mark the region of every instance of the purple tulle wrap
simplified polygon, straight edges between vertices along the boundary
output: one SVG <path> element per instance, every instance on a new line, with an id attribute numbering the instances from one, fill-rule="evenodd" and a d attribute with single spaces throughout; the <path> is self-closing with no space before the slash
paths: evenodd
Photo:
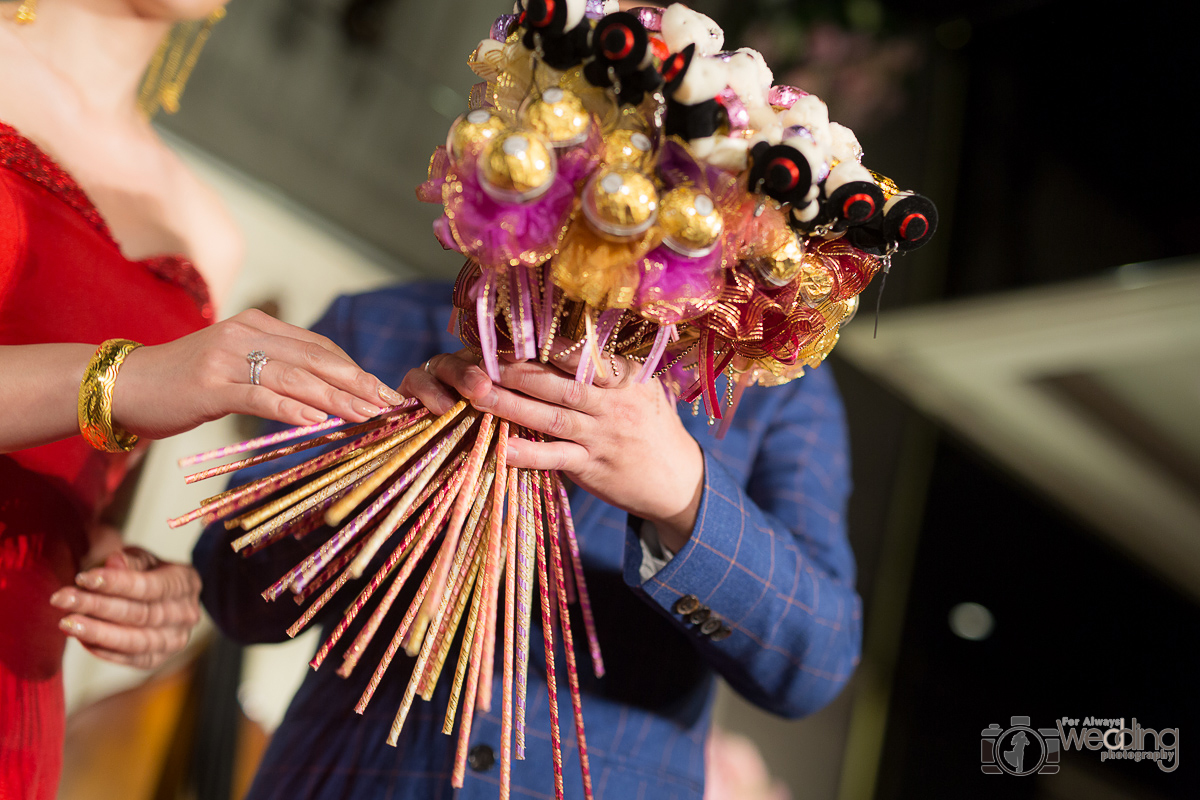
<path id="1" fill-rule="evenodd" d="M 537 199 L 524 203 L 500 202 L 488 195 L 481 186 L 472 164 L 465 163 L 457 167 L 462 173 L 448 175 L 443 191 L 445 198 L 445 214 L 434 223 L 435 233 L 443 246 L 476 260 L 485 268 L 522 265 L 528 267 L 538 266 L 551 257 L 563 234 L 575 200 L 575 190 L 572 182 L 560 174 L 556 175 L 550 188 Z"/>
<path id="2" fill-rule="evenodd" d="M 662 325 L 678 323 L 694 319 L 708 311 L 716 302 L 724 283 L 722 268 L 722 248 L 719 246 L 707 255 L 696 258 L 683 256 L 664 243 L 651 251 L 642 260 L 642 273 L 635 302 L 638 313 Z"/>

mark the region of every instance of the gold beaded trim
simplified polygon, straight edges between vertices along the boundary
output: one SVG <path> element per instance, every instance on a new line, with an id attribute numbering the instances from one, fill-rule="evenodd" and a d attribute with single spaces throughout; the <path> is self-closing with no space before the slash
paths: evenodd
<path id="1" fill-rule="evenodd" d="M 132 450 L 138 441 L 138 437 L 112 425 L 112 401 L 115 382 L 122 363 L 129 353 L 141 346 L 138 342 L 122 339 L 111 339 L 100 345 L 87 367 L 80 385 L 78 404 L 78 422 L 81 434 L 93 448 L 106 452 L 126 452 Z"/>

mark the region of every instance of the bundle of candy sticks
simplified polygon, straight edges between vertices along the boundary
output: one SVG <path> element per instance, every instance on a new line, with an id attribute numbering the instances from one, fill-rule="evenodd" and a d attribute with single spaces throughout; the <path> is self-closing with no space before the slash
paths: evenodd
<path id="1" fill-rule="evenodd" d="M 491 710 L 501 581 L 504 585 L 501 774 L 501 798 L 509 797 L 512 760 L 526 757 L 525 713 L 535 573 L 545 651 L 556 796 L 563 797 L 562 752 L 556 677 L 556 629 L 561 635 L 585 794 L 592 794 L 569 604 L 578 602 L 596 677 L 604 670 L 565 485 L 558 473 L 512 468 L 505 459 L 510 435 L 533 439 L 539 436 L 458 403 L 439 418 L 410 400 L 363 424 L 349 425 L 339 418 L 275 433 L 182 459 L 182 467 L 240 455 L 236 460 L 189 475 L 188 484 L 319 447 L 319 454 L 297 465 L 218 494 L 170 523 L 173 528 L 198 519 L 244 532 L 232 542 L 233 550 L 249 555 L 286 537 L 302 538 L 327 525 L 328 539 L 261 593 L 270 602 L 291 593 L 298 604 L 309 603 L 287 633 L 298 635 L 348 582 L 371 575 L 310 662 L 318 669 L 373 598 L 375 607 L 343 653 L 338 675 L 349 677 L 426 553 L 436 553 L 355 709 L 363 713 L 400 648 L 416 661 L 387 742 L 395 746 L 416 695 L 430 701 L 460 626 L 464 630 L 442 731 L 449 735 L 460 717 L 452 785 L 463 786 L 473 713 Z"/>

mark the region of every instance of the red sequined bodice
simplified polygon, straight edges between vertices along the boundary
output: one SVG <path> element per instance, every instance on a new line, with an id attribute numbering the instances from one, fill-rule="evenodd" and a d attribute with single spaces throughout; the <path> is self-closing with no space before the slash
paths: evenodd
<path id="1" fill-rule="evenodd" d="M 212 307 L 205 283 L 191 263 L 181 256 L 166 256 L 130 262 L 122 254 L 101 215 L 73 179 L 32 142 L 0 122 L 0 346 L 66 342 L 97 344 L 109 338 L 129 338 L 149 345 L 170 341 L 211 323 Z M 96 452 L 79 437 L 0 456 L 0 798 L 53 799 L 60 765 L 64 721 L 60 663 L 65 639 L 56 626 L 61 614 L 48 604 L 50 593 L 72 581 L 87 547 L 88 529 L 126 472 L 127 457 Z"/>

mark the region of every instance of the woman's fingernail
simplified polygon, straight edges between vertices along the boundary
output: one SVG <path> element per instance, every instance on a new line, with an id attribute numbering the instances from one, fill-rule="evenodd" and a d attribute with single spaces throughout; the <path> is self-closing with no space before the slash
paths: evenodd
<path id="1" fill-rule="evenodd" d="M 50 603 L 58 608 L 67 609 L 75 607 L 78 602 L 78 597 L 74 591 L 68 588 L 64 588 L 55 592 L 50 598 Z"/>
<path id="2" fill-rule="evenodd" d="M 302 412 L 303 418 L 313 424 L 325 421 L 330 415 L 312 408 L 306 409 Z"/>
<path id="3" fill-rule="evenodd" d="M 498 400 L 498 395 L 496 391 L 492 389 L 486 396 L 475 403 L 476 407 L 484 410 L 494 408 Z"/>
<path id="4" fill-rule="evenodd" d="M 104 585 L 104 579 L 102 575 L 94 572 L 83 572 L 76 575 L 76 583 L 84 588 L 96 590 L 101 589 Z"/>
<path id="5" fill-rule="evenodd" d="M 82 634 L 85 629 L 84 624 L 70 617 L 64 617 L 59 622 L 59 627 L 65 632 L 77 635 Z"/>
<path id="6" fill-rule="evenodd" d="M 369 416 L 376 416 L 381 412 L 381 408 L 367 403 L 364 401 L 356 400 L 353 405 L 357 412 Z"/>
<path id="7" fill-rule="evenodd" d="M 518 448 L 516 447 L 510 442 L 507 448 L 506 453 L 506 458 L 511 459 L 517 456 L 518 452 Z"/>
<path id="8" fill-rule="evenodd" d="M 378 392 L 380 397 L 386 402 L 391 405 L 397 405 L 403 402 L 403 397 L 397 392 L 384 384 L 380 383 Z"/>

